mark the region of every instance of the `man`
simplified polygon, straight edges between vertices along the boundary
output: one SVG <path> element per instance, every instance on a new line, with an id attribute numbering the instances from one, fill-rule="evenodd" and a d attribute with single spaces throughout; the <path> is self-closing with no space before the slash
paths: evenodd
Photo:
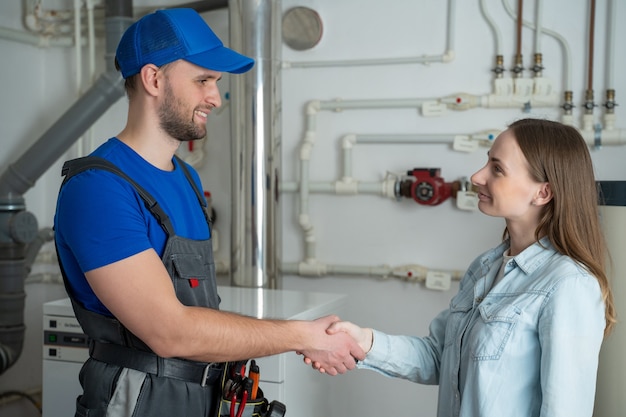
<path id="1" fill-rule="evenodd" d="M 218 310 L 219 304 L 206 206 L 198 173 L 174 155 L 180 143 L 205 137 L 207 116 L 222 103 L 217 85 L 223 72 L 242 73 L 253 67 L 253 60 L 225 47 L 197 13 L 190 9 L 168 9 L 149 14 L 128 28 L 116 51 L 116 65 L 125 79 L 129 103 L 127 124 L 122 131 L 95 150 L 91 156 L 66 163 L 55 219 L 55 238 L 67 288 L 80 324 L 91 338 L 90 357 L 79 375 L 84 394 L 77 399 L 77 416 L 212 416 L 219 393 L 220 363 L 293 351 L 300 352 L 320 363 L 332 375 L 355 367 L 355 360 L 364 358 L 363 350 L 346 334 L 329 336 L 324 330 L 339 318 L 331 316 L 312 321 L 260 320 Z"/>

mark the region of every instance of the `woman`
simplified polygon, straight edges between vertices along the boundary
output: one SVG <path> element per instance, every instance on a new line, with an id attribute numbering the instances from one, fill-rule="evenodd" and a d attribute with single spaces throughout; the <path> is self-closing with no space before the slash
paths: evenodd
<path id="1" fill-rule="evenodd" d="M 607 252 L 598 217 L 597 191 L 588 147 L 579 133 L 572 127 L 546 120 L 526 119 L 515 122 L 495 140 L 489 152 L 487 164 L 472 176 L 472 182 L 478 190 L 479 210 L 485 214 L 504 218 L 506 223 L 503 242 L 497 247 L 482 254 L 470 265 L 450 306 L 433 320 L 427 337 L 392 336 L 347 322 L 335 323 L 327 332 L 345 331 L 352 335 L 368 354 L 358 367 L 425 384 L 439 384 L 438 416 L 485 417 L 592 416 L 598 359 L 603 336 L 609 333 L 615 322 L 613 302 L 605 268 Z"/>

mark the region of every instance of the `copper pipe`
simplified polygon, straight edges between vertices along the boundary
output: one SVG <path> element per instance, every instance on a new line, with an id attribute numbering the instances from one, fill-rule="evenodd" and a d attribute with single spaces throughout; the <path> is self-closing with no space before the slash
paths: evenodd
<path id="1" fill-rule="evenodd" d="M 516 53 L 515 55 L 513 72 L 515 78 L 521 78 L 523 75 L 523 70 L 522 43 L 522 38 L 523 16 L 523 0 L 518 0 L 517 19 L 516 26 L 516 37 L 517 35 L 516 44 Z"/>
<path id="2" fill-rule="evenodd" d="M 590 0 L 590 9 L 589 32 L 589 43 L 588 50 L 589 48 L 588 63 L 588 71 L 587 90 L 593 90 L 593 70 L 594 48 L 594 42 L 595 20 L 595 14 L 596 4 L 595 0 Z"/>

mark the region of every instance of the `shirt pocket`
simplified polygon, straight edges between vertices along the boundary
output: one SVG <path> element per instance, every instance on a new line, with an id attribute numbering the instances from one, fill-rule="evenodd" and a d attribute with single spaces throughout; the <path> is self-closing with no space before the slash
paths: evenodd
<path id="1" fill-rule="evenodd" d="M 470 345 L 471 358 L 477 361 L 484 360 L 498 360 L 501 356 L 510 338 L 512 332 L 521 314 L 521 310 L 516 305 L 504 305 L 493 303 L 483 303 L 478 307 L 479 311 L 479 316 L 476 320 L 469 335 L 468 342 Z"/>

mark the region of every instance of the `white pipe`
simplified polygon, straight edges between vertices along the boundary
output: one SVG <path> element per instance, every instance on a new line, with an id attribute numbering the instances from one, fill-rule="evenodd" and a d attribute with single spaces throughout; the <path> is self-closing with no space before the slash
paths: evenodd
<path id="1" fill-rule="evenodd" d="M 367 144 L 431 144 L 452 143 L 457 135 L 455 134 L 447 134 L 442 134 L 371 134 L 355 135 L 356 143 Z"/>
<path id="2" fill-rule="evenodd" d="M 64 36 L 71 37 L 72 24 L 70 23 L 72 16 L 72 12 L 67 10 L 44 10 L 40 1 L 35 2 L 27 2 L 25 5 L 25 14 L 24 23 L 26 28 L 32 32 L 39 34 L 43 34 L 53 36 Z"/>
<path id="3" fill-rule="evenodd" d="M 559 96 L 555 93 L 544 95 L 532 95 L 532 89 L 528 89 L 528 95 L 521 96 L 517 93 L 508 95 L 492 94 L 482 96 L 464 93 L 436 98 L 383 99 L 345 100 L 316 101 L 317 110 L 325 110 L 338 112 L 343 110 L 378 109 L 419 108 L 423 110 L 425 106 L 437 105 L 452 110 L 466 110 L 474 108 L 519 108 L 525 103 L 529 103 L 533 107 L 554 107 L 559 105 Z M 429 113 L 429 115 L 440 115 L 444 113 Z"/>
<path id="4" fill-rule="evenodd" d="M 91 86 L 96 80 L 96 40 L 95 29 L 94 0 L 86 0 L 88 36 L 88 45 L 89 47 L 88 51 L 89 69 L 89 82 Z M 91 152 L 95 147 L 94 130 L 91 126 L 86 133 L 86 145 L 87 153 Z"/>
<path id="5" fill-rule="evenodd" d="M 310 222 L 309 211 L 309 162 L 315 141 L 316 115 L 319 110 L 319 101 L 312 101 L 307 106 L 306 131 L 302 143 L 300 151 L 300 191 L 299 195 L 300 207 L 298 221 L 304 233 L 305 251 L 305 259 L 315 259 L 316 253 L 316 246 L 313 226 Z"/>
<path id="6" fill-rule="evenodd" d="M 535 11 L 535 42 L 534 53 L 541 53 L 541 43 L 542 33 L 543 27 L 542 29 L 543 9 L 543 0 L 536 0 Z"/>
<path id="7" fill-rule="evenodd" d="M 564 68 L 564 81 L 565 91 L 572 91 L 571 78 L 571 66 L 572 68 L 570 49 L 568 44 L 564 37 L 553 31 L 542 27 L 542 33 L 551 36 L 557 40 L 561 46 L 563 52 Z M 517 17 L 511 6 L 508 4 L 507 0 L 502 0 L 502 3 L 508 13 L 514 21 L 518 18 Z M 522 24 L 532 30 L 535 29 L 535 25 L 529 22 L 524 20 Z"/>
<path id="8" fill-rule="evenodd" d="M 389 181 L 368 182 L 357 180 L 352 177 L 352 149 L 356 143 L 389 145 L 394 144 L 454 144 L 459 135 L 451 134 L 351 134 L 344 136 L 342 140 L 343 162 L 343 175 L 341 179 L 334 181 L 320 182 L 308 181 L 304 182 L 302 178 L 309 178 L 309 170 L 311 150 L 314 133 L 309 130 L 304 141 L 306 145 L 301 147 L 307 151 L 301 151 L 301 181 L 285 181 L 280 184 L 280 191 L 284 193 L 295 193 L 300 192 L 300 214 L 305 213 L 308 220 L 308 197 L 310 193 L 320 193 L 342 195 L 369 194 L 379 195 L 395 199 L 395 194 L 389 191 Z M 489 130 L 471 135 L 463 135 L 467 141 L 475 142 L 477 146 L 489 146 L 498 134 L 497 130 Z"/>
<path id="9" fill-rule="evenodd" d="M 343 180 L 346 181 L 352 177 L 352 149 L 356 141 L 356 135 L 345 135 L 342 141 L 343 159 Z"/>
<path id="10" fill-rule="evenodd" d="M 443 63 L 448 59 L 445 55 L 425 55 L 417 57 L 397 58 L 364 59 L 356 60 L 317 61 L 296 62 L 284 61 L 282 65 L 284 69 L 295 68 L 308 68 L 331 67 L 364 66 L 387 65 L 416 64 Z"/>
<path id="11" fill-rule="evenodd" d="M 42 10 L 42 0 L 24 0 L 24 26 L 27 31 L 4 28 L 0 28 L 0 38 L 8 40 L 32 45 L 43 48 L 52 47 L 75 47 L 75 35 L 71 33 L 71 22 L 72 13 L 67 10 Z M 94 6 L 93 10 L 94 14 L 94 20 L 105 18 L 103 10 L 95 9 L 95 5 L 101 5 L 103 1 L 95 0 L 89 0 Z M 86 47 L 87 39 L 81 39 L 81 45 Z"/>
<path id="12" fill-rule="evenodd" d="M 388 265 L 366 266 L 328 264 L 317 261 L 310 262 L 288 263 L 283 263 L 281 267 L 281 272 L 285 274 L 297 275 L 313 277 L 319 277 L 329 275 L 344 275 L 367 276 L 378 277 L 386 279 L 391 278 L 397 278 L 404 281 L 417 282 L 424 282 L 428 272 L 442 272 L 450 275 L 451 279 L 457 281 L 462 278 L 464 271 L 454 270 L 432 270 L 420 265 L 413 264 L 396 267 L 392 267 Z M 416 274 L 407 274 L 402 272 L 415 270 L 420 272 Z"/>
<path id="13" fill-rule="evenodd" d="M 280 192 L 299 192 L 300 207 L 298 221 L 304 233 L 305 255 L 305 262 L 283 264 L 283 273 L 318 276 L 329 273 L 372 274 L 372 267 L 341 267 L 323 264 L 316 259 L 316 240 L 309 213 L 309 193 L 318 192 L 352 195 L 363 193 L 379 194 L 389 197 L 396 197 L 389 180 L 378 182 L 361 182 L 352 178 L 352 148 L 357 143 L 384 143 L 388 144 L 407 143 L 441 143 L 442 139 L 455 141 L 458 135 L 443 134 L 423 135 L 347 135 L 342 142 L 344 168 L 342 180 L 332 182 L 310 182 L 309 178 L 311 154 L 316 138 L 317 115 L 321 110 L 340 111 L 344 109 L 361 109 L 418 107 L 432 100 L 414 99 L 385 99 L 381 100 L 358 100 L 310 101 L 306 108 L 306 127 L 300 150 L 300 182 L 284 182 L 280 184 Z M 502 107 L 513 104 L 519 107 L 519 102 L 514 98 L 488 96 L 461 95 L 449 96 L 439 100 L 451 108 L 464 109 L 480 106 L 487 107 Z M 602 144 L 626 144 L 626 135 L 624 129 L 602 132 Z M 495 135 L 492 130 L 476 134 L 476 141 L 480 144 L 490 144 Z M 591 143 L 597 145 L 597 132 L 584 132 L 587 136 L 592 133 Z M 379 270 L 374 273 L 384 275 L 389 273 Z"/>
<path id="14" fill-rule="evenodd" d="M 301 61 L 297 62 L 283 61 L 282 68 L 303 68 L 326 67 L 366 66 L 377 65 L 419 64 L 438 63 L 446 63 L 450 62 L 454 59 L 455 53 L 453 49 L 454 45 L 454 36 L 456 8 L 456 0 L 448 0 L 447 38 L 446 45 L 446 50 L 441 55 L 427 55 L 399 58 L 356 59 L 348 60 L 310 61 Z"/>
<path id="15" fill-rule="evenodd" d="M 340 100 L 322 101 L 318 102 L 319 110 L 323 110 L 338 111 L 346 109 L 362 109 L 407 108 L 418 108 L 425 103 L 439 100 L 437 99 L 432 98 L 428 99 L 377 99 L 355 100 Z"/>
<path id="16" fill-rule="evenodd" d="M 91 78 L 90 83 L 94 81 L 96 70 L 96 42 L 95 27 L 94 0 L 86 0 L 88 31 L 89 59 L 89 74 Z"/>
<path id="17" fill-rule="evenodd" d="M 443 55 L 444 57 L 444 63 L 450 62 L 454 58 L 455 52 L 455 40 L 456 18 L 456 0 L 449 0 L 448 7 L 447 31 L 446 50 Z"/>
<path id="18" fill-rule="evenodd" d="M 616 4 L 615 0 L 608 0 L 607 10 L 608 16 L 607 41 L 607 51 L 606 74 L 606 82 L 605 80 L 606 89 L 612 89 L 615 87 L 613 78 L 614 70 L 614 61 L 615 51 L 614 47 L 615 43 L 616 17 Z"/>
<path id="19" fill-rule="evenodd" d="M 345 195 L 368 194 L 378 195 L 388 197 L 393 197 L 386 194 L 386 190 L 383 188 L 387 186 L 387 181 L 370 182 L 360 181 L 350 178 L 346 183 L 344 180 L 320 182 L 310 181 L 307 186 L 307 193 Z M 280 187 L 280 191 L 284 193 L 297 193 L 301 187 L 300 182 L 292 181 L 286 181 L 281 183 Z"/>
<path id="20" fill-rule="evenodd" d="M 602 129 L 597 131 L 592 128 L 588 128 L 579 131 L 589 146 L 619 146 L 626 145 L 626 129 Z M 596 136 L 598 137 L 596 141 Z"/>
<path id="21" fill-rule="evenodd" d="M 42 48 L 51 47 L 70 47 L 74 45 L 74 41 L 72 37 L 66 37 L 54 38 L 50 36 L 40 35 L 18 30 L 2 27 L 0 27 L 0 38 L 7 40 L 31 45 Z"/>
<path id="22" fill-rule="evenodd" d="M 492 17 L 487 12 L 485 4 L 485 0 L 480 0 L 480 9 L 483 16 L 493 33 L 495 46 L 495 52 L 496 56 L 502 56 L 501 43 L 501 33 L 498 27 Z"/>
<path id="23" fill-rule="evenodd" d="M 81 31 L 82 27 L 81 22 L 81 11 L 82 7 L 81 0 L 74 0 L 73 4 L 74 8 L 74 42 L 76 74 L 75 78 L 76 84 L 77 97 L 80 97 L 82 92 L 82 51 L 81 38 L 82 40 Z M 81 157 L 85 155 L 84 150 L 84 134 L 76 142 L 77 156 Z"/>

